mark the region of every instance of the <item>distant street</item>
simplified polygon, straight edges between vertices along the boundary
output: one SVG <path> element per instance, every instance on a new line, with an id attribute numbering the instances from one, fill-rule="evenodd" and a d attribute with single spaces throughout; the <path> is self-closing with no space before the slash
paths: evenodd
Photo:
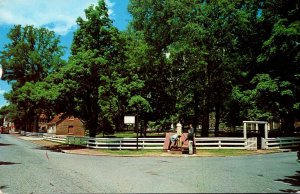
<path id="1" fill-rule="evenodd" d="M 154 193 L 163 192 L 167 193 L 212 192 L 222 192 L 226 193 L 239 192 L 254 192 L 258 193 L 285 192 L 295 192 L 300 191 L 300 164 L 296 160 L 296 152 L 291 152 L 251 156 L 235 157 L 125 157 L 91 156 L 76 155 L 47 151 L 42 149 L 36 145 L 9 135 L 0 134 L 0 190 L 4 193 L 101 193 L 130 193 L 134 192 L 141 193 L 150 192 Z"/>

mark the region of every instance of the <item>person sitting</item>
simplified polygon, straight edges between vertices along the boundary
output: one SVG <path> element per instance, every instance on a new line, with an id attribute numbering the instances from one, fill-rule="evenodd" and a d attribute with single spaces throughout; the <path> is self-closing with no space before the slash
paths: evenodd
<path id="1" fill-rule="evenodd" d="M 169 150 L 173 147 L 177 146 L 178 145 L 178 141 L 180 137 L 177 133 L 171 136 L 170 137 L 170 141 L 168 150 Z"/>

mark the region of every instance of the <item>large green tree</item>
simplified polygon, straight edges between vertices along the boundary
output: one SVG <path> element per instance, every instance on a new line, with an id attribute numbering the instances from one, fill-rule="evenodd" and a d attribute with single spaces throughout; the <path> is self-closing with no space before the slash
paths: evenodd
<path id="1" fill-rule="evenodd" d="M 34 82 L 39 81 L 46 77 L 48 73 L 53 71 L 63 64 L 65 63 L 61 58 L 63 54 L 63 47 L 59 46 L 60 41 L 53 31 L 50 31 L 45 28 L 36 28 L 32 26 L 28 26 L 22 27 L 21 25 L 17 25 L 12 28 L 8 34 L 8 38 L 10 41 L 10 43 L 6 44 L 1 52 L 0 61 L 3 71 L 2 79 L 9 81 L 16 81 L 18 84 L 18 86 L 23 86 L 27 82 Z"/>
<path id="2" fill-rule="evenodd" d="M 299 49 L 300 30 L 299 13 L 299 1 L 267 1 L 261 3 L 261 13 L 258 22 L 257 21 L 261 39 L 260 44 L 259 53 L 253 57 L 257 60 L 248 69 L 247 78 L 250 82 L 241 85 L 242 91 L 238 89 L 235 90 L 235 96 L 244 108 L 244 116 L 252 119 L 271 120 L 281 120 L 283 130 L 289 133 L 293 131 L 293 126 L 294 118 L 298 117 L 299 110 L 299 58 L 300 54 Z"/>
<path id="3" fill-rule="evenodd" d="M 43 106 L 39 106 L 33 98 L 29 98 L 33 89 L 31 86 L 35 83 L 42 80 L 50 73 L 55 71 L 65 63 L 61 58 L 63 54 L 63 48 L 59 44 L 60 40 L 55 34 L 55 33 L 44 28 L 36 28 L 32 26 L 26 26 L 24 27 L 17 25 L 12 28 L 8 34 L 10 42 L 6 44 L 0 55 L 0 61 L 3 71 L 2 79 L 12 83 L 12 89 L 6 96 L 7 100 L 17 108 L 19 112 L 22 111 L 22 114 L 20 114 L 19 119 L 24 124 L 21 128 L 28 130 L 35 130 L 37 129 L 37 122 L 33 124 L 39 114 Z"/>
<path id="4" fill-rule="evenodd" d="M 109 127 L 109 121 L 106 119 L 99 120 L 101 115 L 100 107 L 98 105 L 99 99 L 98 88 L 102 85 L 103 81 L 108 74 L 110 74 L 111 67 L 115 64 L 117 53 L 115 42 L 117 41 L 118 31 L 112 24 L 112 22 L 108 14 L 108 10 L 105 4 L 104 0 L 99 0 L 96 6 L 92 5 L 85 9 L 86 20 L 80 17 L 77 19 L 78 29 L 74 34 L 74 37 L 71 50 L 72 50 L 72 54 L 70 57 L 68 66 L 65 70 L 65 74 L 64 79 L 68 79 L 74 81 L 75 85 L 72 96 L 67 96 L 67 98 L 71 99 L 69 103 L 74 103 L 73 109 L 67 111 L 72 111 L 86 122 L 86 126 L 91 137 L 95 137 L 97 132 L 101 126 Z"/>
<path id="5" fill-rule="evenodd" d="M 241 54 L 240 50 L 243 41 L 245 41 L 244 34 L 249 34 L 249 26 L 253 12 L 255 6 L 251 7 L 246 2 L 210 1 L 144 1 L 132 0 L 130 5 L 129 10 L 133 17 L 132 25 L 134 30 L 143 34 L 146 42 L 149 46 L 148 55 L 147 76 L 145 83 L 148 88 L 148 94 L 151 94 L 151 104 L 155 109 L 155 114 L 158 115 L 157 119 L 163 119 L 171 115 L 177 115 L 177 119 L 181 119 L 185 122 L 193 122 L 195 125 L 202 124 L 202 136 L 208 136 L 209 120 L 209 112 L 216 111 L 219 119 L 220 115 L 219 113 L 230 94 L 233 84 L 240 65 L 245 60 Z M 166 60 L 164 53 L 170 53 L 170 57 Z"/>

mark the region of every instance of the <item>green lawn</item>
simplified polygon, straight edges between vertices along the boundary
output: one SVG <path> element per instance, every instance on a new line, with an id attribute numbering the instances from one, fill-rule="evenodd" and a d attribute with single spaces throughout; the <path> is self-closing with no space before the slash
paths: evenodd
<path id="1" fill-rule="evenodd" d="M 257 151 L 247 150 L 243 150 L 227 149 L 213 149 L 209 150 L 198 150 L 196 151 L 200 153 L 198 154 L 206 154 L 220 156 L 236 156 L 252 154 L 256 152 Z"/>
<path id="2" fill-rule="evenodd" d="M 202 156 L 221 156 L 219 157 L 226 156 L 240 156 L 247 155 L 260 154 L 271 153 L 280 152 L 280 150 L 245 150 L 225 149 L 220 149 L 216 150 L 210 149 L 212 150 L 197 150 L 197 154 L 195 155 Z M 164 154 L 168 154 L 168 152 L 166 152 L 162 150 L 101 150 L 94 149 L 102 153 L 104 153 L 123 156 L 121 155 L 129 155 L 152 156 L 158 156 Z M 169 153 L 171 155 L 183 155 L 179 152 L 177 153 Z M 183 154 L 186 155 L 188 154 Z"/>
<path id="3" fill-rule="evenodd" d="M 140 156 L 144 155 L 146 156 L 149 155 L 159 155 L 165 153 L 161 150 L 99 150 L 99 152 L 102 152 L 115 155 L 142 155 Z"/>

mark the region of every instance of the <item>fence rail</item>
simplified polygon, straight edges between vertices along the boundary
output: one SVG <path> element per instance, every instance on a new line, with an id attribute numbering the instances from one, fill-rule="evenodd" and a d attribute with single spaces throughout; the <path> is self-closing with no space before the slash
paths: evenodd
<path id="1" fill-rule="evenodd" d="M 46 134 L 45 133 L 35 132 L 30 132 L 22 131 L 21 130 L 20 135 L 27 136 L 33 136 L 42 137 Z"/>
<path id="2" fill-rule="evenodd" d="M 120 149 L 118 150 L 127 149 L 136 149 L 138 145 L 138 150 L 139 149 L 163 149 L 163 146 L 165 138 L 138 138 L 138 144 L 137 143 L 137 139 L 135 138 L 90 138 L 87 143 L 87 147 L 91 148 L 104 149 Z"/>
<path id="3" fill-rule="evenodd" d="M 256 140 L 255 143 L 243 138 L 228 137 L 224 138 L 220 137 L 220 138 L 195 138 L 196 145 L 196 149 L 257 149 L 252 145 L 256 146 Z M 99 149 L 136 149 L 137 147 L 136 138 L 90 138 L 87 143 L 87 147 Z M 138 149 L 163 149 L 165 138 L 138 138 Z"/>
<path id="4" fill-rule="evenodd" d="M 195 139 L 196 143 L 196 149 L 247 149 L 247 144 L 246 139 L 242 138 L 230 137 L 219 137 L 213 138 L 197 138 Z"/>
<path id="5" fill-rule="evenodd" d="M 53 136 L 45 135 L 42 137 L 46 140 L 47 140 L 60 143 L 66 143 L 66 138 L 67 140 L 66 136 Z"/>
<path id="6" fill-rule="evenodd" d="M 262 149 L 275 149 L 290 148 L 299 147 L 300 145 L 300 137 L 280 137 L 276 138 L 268 138 L 266 139 L 262 138 Z"/>
<path id="7" fill-rule="evenodd" d="M 137 144 L 137 138 L 92 138 L 84 137 L 62 136 L 57 136 L 43 135 L 44 139 L 65 144 L 82 145 L 86 146 L 90 148 L 101 149 L 116 149 L 120 150 L 125 149 L 135 149 L 138 147 L 138 149 L 153 149 L 162 150 L 164 144 L 165 138 L 138 138 L 138 145 Z M 195 138 L 196 148 L 197 150 L 206 149 L 233 149 L 256 150 L 257 148 L 257 137 L 247 139 L 234 137 L 209 137 L 207 138 Z M 297 147 L 300 146 L 300 137 L 282 137 L 278 138 L 274 138 L 262 139 L 262 149 L 277 149 Z"/>

